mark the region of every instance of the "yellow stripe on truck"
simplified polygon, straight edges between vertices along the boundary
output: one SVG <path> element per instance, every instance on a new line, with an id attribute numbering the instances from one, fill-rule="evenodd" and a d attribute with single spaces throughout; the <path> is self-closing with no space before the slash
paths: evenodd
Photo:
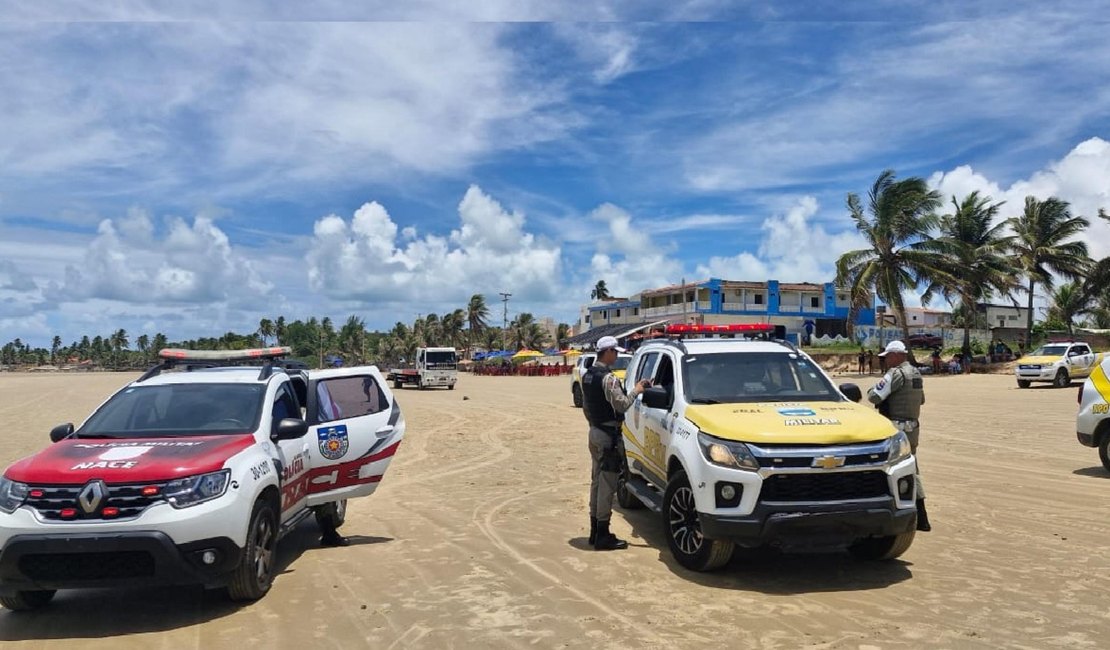
<path id="1" fill-rule="evenodd" d="M 1110 402 L 1110 380 L 1107 376 L 1103 366 L 1099 365 L 1090 377 L 1093 385 L 1105 401 Z"/>

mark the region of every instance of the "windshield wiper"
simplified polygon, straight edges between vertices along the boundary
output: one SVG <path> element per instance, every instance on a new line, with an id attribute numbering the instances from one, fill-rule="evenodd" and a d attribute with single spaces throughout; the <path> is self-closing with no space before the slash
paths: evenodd
<path id="1" fill-rule="evenodd" d="M 718 404 L 722 403 L 721 401 L 711 398 L 697 397 L 699 398 L 693 398 L 689 400 L 689 403 L 696 404 L 705 404 L 709 405 L 714 404 Z"/>

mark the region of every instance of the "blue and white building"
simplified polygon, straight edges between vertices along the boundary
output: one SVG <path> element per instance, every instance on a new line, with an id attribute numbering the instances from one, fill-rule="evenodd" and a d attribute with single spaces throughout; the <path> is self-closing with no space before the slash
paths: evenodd
<path id="1" fill-rule="evenodd" d="M 786 283 L 775 280 L 761 282 L 735 281 L 712 278 L 707 280 L 646 290 L 627 299 L 591 303 L 582 307 L 577 332 L 583 332 L 605 325 L 633 325 L 659 322 L 709 324 L 748 323 L 767 323 L 785 326 L 788 334 L 821 336 L 845 335 L 850 308 L 848 291 L 837 287 L 832 283 Z M 876 325 L 874 302 L 872 298 L 867 308 L 858 310 L 855 319 L 857 325 Z"/>

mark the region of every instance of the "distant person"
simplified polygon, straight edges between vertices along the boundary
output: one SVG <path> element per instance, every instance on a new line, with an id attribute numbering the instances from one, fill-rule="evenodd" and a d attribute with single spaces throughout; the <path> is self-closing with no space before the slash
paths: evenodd
<path id="1" fill-rule="evenodd" d="M 890 420 L 909 440 L 912 451 L 916 456 L 920 434 L 919 414 L 925 401 L 922 376 L 916 367 L 908 361 L 908 352 L 906 346 L 898 339 L 888 344 L 885 350 L 880 354 L 880 358 L 889 359 L 888 365 L 892 367 L 868 392 L 868 400 L 877 406 L 882 414 Z M 917 530 L 922 531 L 932 530 L 925 507 L 925 492 L 920 477 L 920 461 L 915 477 L 917 516 Z"/>
<path id="2" fill-rule="evenodd" d="M 868 374 L 874 374 L 875 366 L 875 353 L 871 350 L 867 350 L 867 364 Z"/>
<path id="3" fill-rule="evenodd" d="M 865 365 L 866 355 L 864 347 L 861 344 L 860 350 L 858 356 L 858 374 L 863 374 L 865 371 Z"/>
<path id="4" fill-rule="evenodd" d="M 590 425 L 588 445 L 592 460 L 592 466 L 589 502 L 591 521 L 589 543 L 597 550 L 615 550 L 628 548 L 627 542 L 616 537 L 609 529 L 613 498 L 616 492 L 619 476 L 624 464 L 624 449 L 620 429 L 624 414 L 635 402 L 635 398 L 651 384 L 645 379 L 637 382 L 631 395 L 626 394 L 622 383 L 612 372 L 611 367 L 622 350 L 614 337 L 606 336 L 597 341 L 597 358 L 582 377 L 583 411 Z"/>
<path id="5" fill-rule="evenodd" d="M 933 374 L 940 374 L 942 365 L 940 348 L 936 346 L 933 350 L 931 357 L 932 359 Z"/>

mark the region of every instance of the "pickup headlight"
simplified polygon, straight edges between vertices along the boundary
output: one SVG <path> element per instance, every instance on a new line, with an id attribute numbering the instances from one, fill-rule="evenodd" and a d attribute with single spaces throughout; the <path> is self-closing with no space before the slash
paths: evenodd
<path id="1" fill-rule="evenodd" d="M 225 469 L 216 472 L 175 480 L 168 483 L 162 491 L 167 500 L 174 508 L 184 508 L 196 505 L 222 496 L 225 492 L 229 483 L 230 469 Z"/>
<path id="2" fill-rule="evenodd" d="M 5 477 L 0 477 L 0 511 L 8 514 L 12 513 L 23 504 L 28 495 L 29 490 L 26 484 L 9 480 Z"/>
<path id="3" fill-rule="evenodd" d="M 912 448 L 907 436 L 904 432 L 900 432 L 892 437 L 888 461 L 892 463 L 900 461 L 908 457 L 912 454 Z"/>
<path id="4" fill-rule="evenodd" d="M 710 463 L 726 467 L 747 470 L 759 470 L 759 463 L 750 450 L 744 443 L 719 439 L 700 432 L 698 432 L 698 442 L 704 456 Z"/>

